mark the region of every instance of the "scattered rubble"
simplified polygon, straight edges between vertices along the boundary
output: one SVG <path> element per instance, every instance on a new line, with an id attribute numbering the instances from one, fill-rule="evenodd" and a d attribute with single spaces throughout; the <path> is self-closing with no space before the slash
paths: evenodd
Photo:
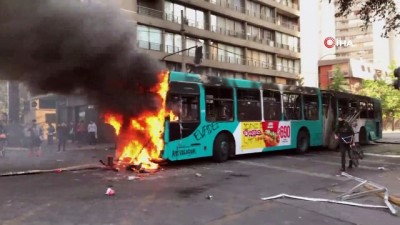
<path id="1" fill-rule="evenodd" d="M 397 211 L 390 202 L 400 206 L 400 199 L 389 195 L 389 192 L 387 188 L 383 186 L 351 175 L 344 172 L 342 172 L 341 175 L 353 180 L 360 182 L 348 191 L 338 196 L 340 200 L 336 200 L 320 198 L 305 197 L 301 196 L 289 195 L 284 193 L 277 195 L 269 197 L 261 198 L 261 200 L 270 200 L 280 198 L 289 198 L 308 201 L 319 202 L 325 202 L 355 206 L 369 208 L 378 208 L 389 209 L 392 214 L 396 215 Z M 344 200 L 352 199 L 364 196 L 371 193 L 375 193 L 381 196 L 384 200 L 385 206 L 377 205 L 363 204 L 354 202 L 346 201 Z M 366 187 L 367 191 L 358 191 L 356 190 L 362 187 Z"/>

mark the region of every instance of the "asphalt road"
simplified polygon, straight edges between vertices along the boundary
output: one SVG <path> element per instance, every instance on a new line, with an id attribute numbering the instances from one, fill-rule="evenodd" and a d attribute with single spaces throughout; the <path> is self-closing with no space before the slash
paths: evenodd
<path id="1" fill-rule="evenodd" d="M 162 171 L 152 174 L 136 174 L 124 171 L 119 173 L 103 170 L 78 171 L 7 177 L 0 177 L 0 224 L 8 225 L 23 224 L 36 224 L 40 225 L 55 224 L 138 224 L 142 225 L 213 224 L 244 224 L 248 225 L 269 224 L 331 224 L 400 225 L 400 217 L 392 216 L 387 209 L 369 209 L 335 204 L 286 199 L 263 201 L 260 198 L 283 193 L 302 196 L 334 199 L 358 183 L 339 176 L 339 153 L 316 150 L 301 156 L 287 152 L 259 154 L 241 157 L 221 164 L 214 163 L 207 159 L 175 163 L 164 166 Z M 348 172 L 353 175 L 369 179 L 388 186 L 395 193 L 400 193 L 400 159 L 389 159 L 373 157 L 368 157 L 362 161 L 362 166 Z M 372 195 L 355 200 L 360 203 L 384 205 L 379 197 Z M 116 196 L 108 196 L 104 193 L 110 184 L 116 192 Z M 91 156 L 94 163 L 99 157 Z M 386 167 L 379 171 L 378 167 Z"/>

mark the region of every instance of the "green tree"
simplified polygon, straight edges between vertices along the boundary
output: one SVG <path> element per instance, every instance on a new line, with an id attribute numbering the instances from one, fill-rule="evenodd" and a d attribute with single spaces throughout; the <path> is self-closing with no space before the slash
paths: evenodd
<path id="1" fill-rule="evenodd" d="M 336 91 L 347 92 L 347 85 L 346 80 L 339 66 L 335 66 L 335 68 L 332 81 L 329 86 L 329 89 L 332 90 Z"/>
<path id="2" fill-rule="evenodd" d="M 337 0 L 338 12 L 334 15 L 337 17 L 345 17 L 351 13 L 355 13 L 353 6 L 358 5 L 362 7 L 356 12 L 360 19 L 364 21 L 362 28 L 365 29 L 374 21 L 382 20 L 386 22 L 385 23 L 383 30 L 382 36 L 387 37 L 389 33 L 393 30 L 400 34 L 400 14 L 397 12 L 396 7 L 395 0 L 366 0 L 361 3 L 357 0 Z M 330 4 L 334 0 L 329 0 Z"/>
<path id="3" fill-rule="evenodd" d="M 392 84 L 394 76 L 393 72 L 396 67 L 395 61 L 394 63 L 393 61 L 389 67 L 390 72 L 388 77 L 377 77 L 376 80 L 364 80 L 362 84 L 362 89 L 360 92 L 360 94 L 380 99 L 382 103 L 382 107 L 383 117 L 387 118 L 392 120 L 392 131 L 394 128 L 394 119 L 400 119 L 400 91 L 394 88 Z"/>

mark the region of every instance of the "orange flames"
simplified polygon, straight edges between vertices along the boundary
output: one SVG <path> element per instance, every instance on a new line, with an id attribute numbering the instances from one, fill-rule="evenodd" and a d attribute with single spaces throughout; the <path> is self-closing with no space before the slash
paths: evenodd
<path id="1" fill-rule="evenodd" d="M 159 79 L 159 83 L 149 91 L 156 93 L 160 96 L 161 102 L 158 111 L 146 111 L 134 118 L 130 118 L 130 123 L 125 129 L 121 129 L 124 116 L 116 114 L 104 114 L 105 122 L 113 126 L 117 135 L 118 141 L 116 155 L 120 163 L 141 166 L 141 168 L 149 170 L 154 170 L 158 168 L 158 164 L 154 163 L 154 161 L 161 160 L 160 155 L 161 150 L 164 148 L 163 136 L 164 130 L 164 121 L 167 114 L 166 107 L 165 107 L 168 88 L 168 72 L 158 74 Z"/>

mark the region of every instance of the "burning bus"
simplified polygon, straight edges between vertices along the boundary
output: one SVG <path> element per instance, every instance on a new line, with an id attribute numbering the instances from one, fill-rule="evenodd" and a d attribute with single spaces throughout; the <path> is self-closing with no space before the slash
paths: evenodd
<path id="1" fill-rule="evenodd" d="M 201 76 L 202 75 L 177 72 L 159 73 L 159 83 L 150 90 L 158 94 L 160 106 L 156 111 L 145 111 L 131 119 L 124 128 L 122 115 L 114 114 L 105 114 L 106 122 L 114 127 L 118 136 L 118 146 L 116 155 L 120 163 L 139 165 L 146 169 L 158 169 L 156 161 L 163 160 L 175 161 L 203 157 L 211 157 L 218 162 L 226 161 L 231 156 L 250 153 L 292 149 L 300 153 L 304 153 L 312 146 L 329 146 L 338 114 L 345 110 L 340 93 L 322 92 L 319 88 L 303 87 L 289 85 L 267 84 L 248 80 Z M 353 112 L 362 112 L 348 117 L 355 121 L 360 120 L 358 128 L 365 136 L 359 138 L 365 141 L 378 139 L 382 137 L 382 121 L 380 104 L 379 100 L 363 96 L 348 94 L 347 99 L 352 98 L 351 105 Z M 365 114 L 366 118 L 359 118 Z"/>

